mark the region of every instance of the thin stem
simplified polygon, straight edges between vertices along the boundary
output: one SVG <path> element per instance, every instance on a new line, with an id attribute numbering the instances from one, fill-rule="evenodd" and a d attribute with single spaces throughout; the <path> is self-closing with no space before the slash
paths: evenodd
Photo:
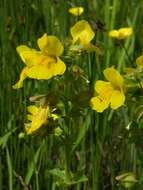
<path id="1" fill-rule="evenodd" d="M 129 63 L 132 63 L 130 64 L 134 66 L 134 62 L 133 61 L 129 55 L 127 50 L 123 43 L 121 43 L 123 42 L 119 43 L 121 48 L 123 48 L 128 59 Z"/>

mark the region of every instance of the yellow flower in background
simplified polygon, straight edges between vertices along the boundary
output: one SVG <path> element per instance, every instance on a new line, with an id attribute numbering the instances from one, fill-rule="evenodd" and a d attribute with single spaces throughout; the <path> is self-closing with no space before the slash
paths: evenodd
<path id="1" fill-rule="evenodd" d="M 72 26 L 70 31 L 73 39 L 73 43 L 77 42 L 78 40 L 81 45 L 89 44 L 93 38 L 94 38 L 95 34 L 88 22 L 84 20 L 80 20 L 82 21 L 78 21 L 74 26 Z"/>
<path id="2" fill-rule="evenodd" d="M 73 44 L 77 44 L 79 45 L 79 49 L 81 50 L 94 51 L 98 53 L 99 54 L 101 53 L 99 48 L 92 44 L 91 43 L 91 42 L 93 39 L 95 35 L 95 34 L 89 23 L 85 20 L 80 20 L 82 21 L 78 21 L 74 26 L 72 26 L 70 30 L 72 38 L 73 38 Z M 73 48 L 74 50 L 73 46 L 71 49 Z"/>
<path id="3" fill-rule="evenodd" d="M 29 105 L 27 109 L 29 113 L 27 116 L 28 120 L 31 121 L 26 127 L 26 131 L 28 135 L 34 134 L 35 133 L 42 127 L 46 126 L 48 122 L 48 116 L 49 108 L 48 106 L 38 107 L 34 105 L 31 105 L 30 107 Z"/>
<path id="4" fill-rule="evenodd" d="M 136 63 L 138 67 L 143 67 L 143 55 L 139 56 L 136 60 Z"/>
<path id="5" fill-rule="evenodd" d="M 27 77 L 40 80 L 42 79 L 46 80 L 52 78 L 53 76 L 65 74 L 64 73 L 66 69 L 66 67 L 65 63 L 58 57 L 63 54 L 64 49 L 62 44 L 57 37 L 53 36 L 47 36 L 47 34 L 45 34 L 40 38 L 38 39 L 37 43 L 40 50 L 40 51 L 33 49 L 30 48 L 24 45 L 19 46 L 17 47 L 17 51 L 20 56 L 22 60 L 25 64 L 26 66 L 21 72 L 19 81 L 12 87 L 15 89 L 20 88 L 23 86 L 23 82 Z"/>
<path id="6" fill-rule="evenodd" d="M 124 27 L 126 28 L 121 28 L 117 30 L 112 30 L 109 32 L 109 36 L 113 38 L 115 38 L 119 40 L 125 39 L 133 34 L 133 29 L 130 27 Z"/>
<path id="7" fill-rule="evenodd" d="M 108 82 L 100 80 L 96 81 L 95 86 L 95 90 L 97 94 L 94 98 L 93 96 L 90 101 L 92 109 L 97 111 L 98 112 L 102 112 L 110 106 L 112 109 L 116 109 L 123 105 L 125 100 L 124 89 L 124 80 L 122 76 L 120 74 L 114 67 L 109 67 L 111 68 L 108 68 L 103 71 L 104 75 Z"/>
<path id="8" fill-rule="evenodd" d="M 84 8 L 82 7 L 73 7 L 69 9 L 69 13 L 70 13 L 75 16 L 79 16 L 84 12 Z"/>

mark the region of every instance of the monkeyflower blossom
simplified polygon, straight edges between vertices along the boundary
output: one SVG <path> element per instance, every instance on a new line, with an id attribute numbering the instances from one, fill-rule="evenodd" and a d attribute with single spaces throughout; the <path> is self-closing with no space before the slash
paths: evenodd
<path id="1" fill-rule="evenodd" d="M 84 8 L 82 7 L 73 7 L 69 9 L 69 13 L 70 13 L 75 16 L 79 16 L 84 12 Z"/>
<path id="2" fill-rule="evenodd" d="M 70 30 L 72 38 L 73 38 L 73 44 L 78 44 L 82 51 L 83 50 L 92 51 L 96 51 L 97 53 L 101 53 L 100 52 L 99 48 L 98 48 L 90 42 L 94 39 L 95 34 L 89 23 L 85 20 L 81 20 L 79 21 L 73 26 L 72 26 Z"/>
<path id="3" fill-rule="evenodd" d="M 16 49 L 22 60 L 25 64 L 26 65 L 21 72 L 19 81 L 14 85 L 13 86 L 14 89 L 20 88 L 23 86 L 23 82 L 27 77 L 40 80 L 42 79 L 46 80 L 52 78 L 53 76 L 60 75 L 64 74 L 66 67 L 65 63 L 58 57 L 63 54 L 64 48 L 62 44 L 57 37 L 53 36 L 47 36 L 46 32 L 42 37 L 37 40 L 37 43 L 40 50 L 38 50 L 32 49 L 24 45 L 21 45 L 16 48 L 18 49 Z"/>
<path id="4" fill-rule="evenodd" d="M 95 90 L 97 94 L 94 98 L 93 96 L 90 101 L 92 109 L 97 111 L 98 112 L 102 112 L 110 106 L 111 108 L 115 110 L 116 109 L 123 105 L 125 101 L 124 88 L 124 80 L 123 78 L 117 70 L 112 66 L 113 67 L 108 68 L 103 71 L 104 75 L 108 82 L 100 80 L 96 81 L 95 86 Z"/>
<path id="5" fill-rule="evenodd" d="M 33 105 L 31 105 L 27 107 L 27 109 L 29 113 L 27 116 L 27 117 L 30 122 L 31 123 L 26 124 L 26 131 L 28 135 L 31 135 L 35 133 L 42 127 L 46 126 L 48 124 L 48 120 L 49 106 L 38 106 L 40 107 Z"/>
<path id="6" fill-rule="evenodd" d="M 133 29 L 130 27 L 123 27 L 125 28 L 121 28 L 117 30 L 112 30 L 109 32 L 109 36 L 113 38 L 115 38 L 119 40 L 122 40 L 127 38 L 133 34 Z"/>

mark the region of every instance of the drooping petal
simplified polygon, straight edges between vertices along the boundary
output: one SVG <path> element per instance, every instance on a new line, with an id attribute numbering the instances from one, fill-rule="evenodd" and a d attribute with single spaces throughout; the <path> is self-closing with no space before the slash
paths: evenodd
<path id="1" fill-rule="evenodd" d="M 105 69 L 103 72 L 105 77 L 111 84 L 112 85 L 116 88 L 118 89 L 122 89 L 124 84 L 124 80 L 122 76 L 120 74 L 114 67 L 112 67 Z"/>
<path id="2" fill-rule="evenodd" d="M 40 50 L 50 56 L 54 56 L 58 57 L 59 56 L 63 53 L 64 49 L 63 45 L 62 44 L 59 39 L 55 36 L 47 36 L 47 34 L 45 34 L 40 38 L 39 38 L 37 42 L 40 49 Z"/>
<path id="3" fill-rule="evenodd" d="M 19 80 L 16 84 L 12 86 L 14 90 L 15 89 L 18 89 L 22 87 L 23 87 L 23 82 L 27 77 L 27 73 L 29 69 L 28 67 L 25 67 L 22 71 L 20 75 L 20 79 Z"/>
<path id="4" fill-rule="evenodd" d="M 84 8 L 82 7 L 73 7 L 69 9 L 69 13 L 73 14 L 74 16 L 78 16 L 82 14 L 84 12 Z"/>
<path id="5" fill-rule="evenodd" d="M 35 50 L 36 49 L 32 49 L 24 45 L 20 45 L 22 46 L 18 46 L 16 49 L 22 60 L 25 64 L 29 67 L 33 65 L 38 63 L 40 60 L 40 52 Z"/>
<path id="6" fill-rule="evenodd" d="M 84 20 L 80 20 L 82 21 L 78 21 L 73 27 L 71 27 L 70 31 L 73 39 L 73 43 L 77 42 L 79 39 L 80 43 L 80 44 L 84 44 L 82 45 L 90 43 L 90 41 L 94 38 L 95 34 L 88 22 Z"/>
<path id="7" fill-rule="evenodd" d="M 96 81 L 95 86 L 95 90 L 98 94 L 102 95 L 100 94 L 104 94 L 107 95 L 107 91 L 108 92 L 113 90 L 111 83 L 110 85 L 110 82 L 106 82 L 101 80 L 97 80 L 99 81 Z"/>
<path id="8" fill-rule="evenodd" d="M 91 98 L 90 102 L 91 104 L 92 109 L 95 110 L 100 113 L 104 111 L 104 110 L 108 108 L 109 104 L 109 100 L 103 99 L 99 96 Z"/>
<path id="9" fill-rule="evenodd" d="M 112 103 L 110 105 L 112 109 L 116 109 L 123 105 L 125 101 L 125 96 L 123 92 L 121 91 L 115 90 L 112 94 L 110 101 Z"/>
<path id="10" fill-rule="evenodd" d="M 26 128 L 27 135 L 28 134 L 32 134 L 36 132 L 36 131 L 42 127 L 47 124 L 48 120 L 48 115 L 49 107 L 45 107 L 43 108 L 39 108 L 39 109 L 36 115 L 34 115 L 32 121 L 31 126 L 30 128 Z"/>

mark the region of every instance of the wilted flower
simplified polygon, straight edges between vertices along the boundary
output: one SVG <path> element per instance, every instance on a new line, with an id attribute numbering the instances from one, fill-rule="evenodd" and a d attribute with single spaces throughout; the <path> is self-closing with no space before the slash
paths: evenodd
<path id="1" fill-rule="evenodd" d="M 20 75 L 20 79 L 13 87 L 14 89 L 21 88 L 23 85 L 23 80 L 28 77 L 34 79 L 49 79 L 57 75 L 62 75 L 65 71 L 66 70 L 66 66 L 64 63 L 59 57 L 62 54 L 64 50 L 63 46 L 57 37 L 53 36 L 47 36 L 47 34 L 45 34 L 40 38 L 39 38 L 37 42 L 40 49 L 40 51 L 35 50 L 23 45 L 17 47 L 17 51 L 20 56 L 22 60 L 26 65 L 22 71 Z"/>
<path id="2" fill-rule="evenodd" d="M 84 12 L 84 8 L 82 7 L 73 7 L 69 9 L 69 13 L 70 13 L 75 16 L 79 16 Z"/>
<path id="3" fill-rule="evenodd" d="M 124 80 L 122 76 L 120 74 L 114 67 L 112 67 L 105 69 L 104 72 L 103 71 L 105 78 L 110 82 L 106 82 L 101 80 L 96 81 L 95 86 L 95 90 L 97 94 L 98 95 L 90 99 L 92 109 L 97 111 L 98 112 L 102 112 L 110 106 L 112 109 L 116 109 L 123 105 L 125 100 L 124 89 Z"/>
<path id="4" fill-rule="evenodd" d="M 26 124 L 26 131 L 29 136 L 30 133 L 30 135 L 35 133 L 36 132 L 42 127 L 47 125 L 48 121 L 49 106 L 45 106 L 41 107 L 43 106 L 38 107 L 34 105 L 31 105 L 30 107 L 29 105 L 27 109 L 30 114 L 27 115 L 28 120 L 31 121 L 30 123 Z"/>
<path id="5" fill-rule="evenodd" d="M 115 38 L 119 40 L 125 39 L 126 38 L 132 35 L 133 33 L 133 29 L 130 27 L 124 27 L 126 28 L 121 28 L 117 30 L 112 30 L 109 32 L 109 36 L 113 38 Z"/>

